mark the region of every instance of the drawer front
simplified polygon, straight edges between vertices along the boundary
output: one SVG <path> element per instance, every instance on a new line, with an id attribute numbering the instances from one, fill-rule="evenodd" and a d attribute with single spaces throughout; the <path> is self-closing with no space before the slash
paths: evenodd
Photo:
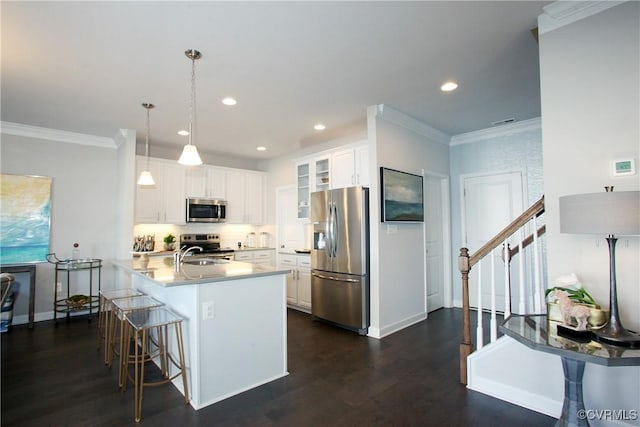
<path id="1" fill-rule="evenodd" d="M 254 251 L 254 258 L 257 259 L 270 259 L 272 256 L 271 251 Z"/>
<path id="2" fill-rule="evenodd" d="M 302 267 L 305 267 L 310 268 L 311 266 L 311 261 L 309 256 L 301 256 L 299 257 L 298 258 L 298 265 Z"/>
<path id="3" fill-rule="evenodd" d="M 253 259 L 253 254 L 250 252 L 240 252 L 236 251 L 235 254 L 235 260 L 238 261 L 250 260 Z"/>
<path id="4" fill-rule="evenodd" d="M 281 255 L 280 260 L 280 264 L 287 267 L 292 267 L 297 265 L 297 257 L 293 255 Z"/>

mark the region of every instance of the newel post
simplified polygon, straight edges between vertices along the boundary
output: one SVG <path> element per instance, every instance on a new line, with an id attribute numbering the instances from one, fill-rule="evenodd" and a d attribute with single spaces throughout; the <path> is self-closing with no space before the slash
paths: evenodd
<path id="1" fill-rule="evenodd" d="M 459 258 L 459 271 L 461 272 L 462 280 L 462 292 L 463 314 L 463 339 L 460 345 L 460 383 L 467 385 L 467 358 L 473 351 L 473 347 L 471 342 L 470 319 L 469 294 L 469 273 L 470 269 L 469 252 L 467 248 L 461 248 Z"/>

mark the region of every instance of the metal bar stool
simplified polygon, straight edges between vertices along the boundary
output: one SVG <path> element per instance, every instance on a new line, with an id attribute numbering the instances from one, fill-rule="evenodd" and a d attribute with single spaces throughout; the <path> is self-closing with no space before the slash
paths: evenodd
<path id="1" fill-rule="evenodd" d="M 143 310 L 163 306 L 164 304 L 149 296 L 144 295 L 116 299 L 112 300 L 113 310 L 111 311 L 109 323 L 109 344 L 107 366 L 112 366 L 114 355 L 119 355 L 120 362 L 119 366 L 119 377 L 118 386 L 122 387 L 124 374 L 122 364 L 126 366 L 127 360 L 126 353 L 121 352 L 125 345 L 125 338 L 124 333 L 126 321 L 125 314 L 138 310 Z M 116 339 L 116 329 L 119 329 L 119 339 Z M 119 328 L 115 327 L 119 321 Z"/>
<path id="2" fill-rule="evenodd" d="M 99 304 L 98 315 L 97 338 L 97 349 L 99 352 L 102 342 L 104 341 L 105 364 L 107 364 L 108 358 L 108 352 L 109 344 L 108 340 L 109 334 L 107 334 L 108 326 L 108 322 L 110 318 L 109 313 L 112 309 L 113 311 L 112 300 L 127 297 L 145 295 L 141 292 L 132 288 L 119 288 L 121 289 L 103 290 L 99 290 Z"/>
<path id="3" fill-rule="evenodd" d="M 125 391 L 128 380 L 132 380 L 134 384 L 134 417 L 136 422 L 140 421 L 142 417 L 143 391 L 145 386 L 156 386 L 170 382 L 179 376 L 182 376 L 185 400 L 188 405 L 189 396 L 186 373 L 182 328 L 183 318 L 177 315 L 165 307 L 132 311 L 124 314 L 128 325 L 124 332 L 125 336 L 124 342 L 125 347 L 122 352 L 121 360 L 129 360 L 134 366 L 133 378 L 129 374 L 128 363 L 123 364 L 125 373 L 123 386 L 121 390 Z M 145 382 L 145 363 L 159 358 L 159 366 L 162 379 L 155 381 Z M 178 361 L 170 352 L 171 343 L 169 337 L 169 328 L 172 324 L 175 332 L 175 344 L 178 354 Z M 176 373 L 171 376 L 171 365 L 178 369 Z M 132 341 L 134 346 L 133 356 L 130 348 Z M 124 355 L 130 355 L 127 359 Z"/>

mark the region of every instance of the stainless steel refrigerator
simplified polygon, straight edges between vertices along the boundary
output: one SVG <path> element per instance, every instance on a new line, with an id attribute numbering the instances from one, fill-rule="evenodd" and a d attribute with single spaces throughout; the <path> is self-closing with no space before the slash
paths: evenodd
<path id="1" fill-rule="evenodd" d="M 320 319 L 341 327 L 357 332 L 361 335 L 367 334 L 370 321 L 369 308 L 369 189 L 358 186 L 311 193 L 311 208 L 310 219 L 313 225 L 313 246 L 311 252 L 311 269 L 312 315 L 315 320 Z"/>

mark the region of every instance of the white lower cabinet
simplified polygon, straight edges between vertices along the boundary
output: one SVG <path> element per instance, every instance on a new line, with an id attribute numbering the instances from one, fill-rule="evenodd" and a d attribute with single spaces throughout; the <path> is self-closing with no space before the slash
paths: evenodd
<path id="1" fill-rule="evenodd" d="M 286 268 L 292 270 L 287 276 L 287 304 L 293 308 L 301 309 L 304 311 L 311 311 L 311 288 L 310 259 L 309 255 L 303 255 L 281 254 L 279 268 Z"/>
<path id="2" fill-rule="evenodd" d="M 247 262 L 255 264 L 274 266 L 274 259 L 275 249 L 260 249 L 258 250 L 249 250 L 235 251 L 234 257 L 235 261 Z"/>

